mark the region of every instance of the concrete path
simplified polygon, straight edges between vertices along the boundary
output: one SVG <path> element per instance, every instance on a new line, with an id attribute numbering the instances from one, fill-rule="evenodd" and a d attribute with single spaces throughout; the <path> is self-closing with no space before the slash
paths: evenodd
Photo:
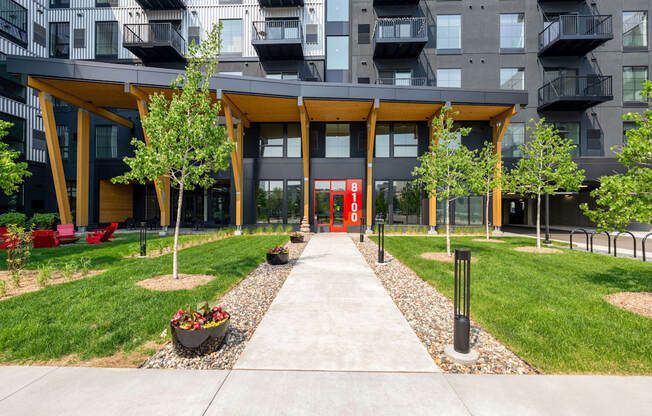
<path id="1" fill-rule="evenodd" d="M 236 369 L 275 370 L 355 371 L 414 372 L 436 372 L 440 371 L 420 341 L 347 234 L 332 233 L 313 236 L 236 364 Z"/>

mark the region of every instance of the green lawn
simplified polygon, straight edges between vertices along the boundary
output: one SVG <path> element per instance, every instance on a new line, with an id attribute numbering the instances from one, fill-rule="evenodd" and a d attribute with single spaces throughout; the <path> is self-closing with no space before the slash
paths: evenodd
<path id="1" fill-rule="evenodd" d="M 62 262 L 81 256 L 91 258 L 93 269 L 102 269 L 107 271 L 96 276 L 48 287 L 39 291 L 22 295 L 0 302 L 0 361 L 15 362 L 54 359 L 75 353 L 80 359 L 108 356 L 120 351 L 129 351 L 149 340 L 157 339 L 179 307 L 217 298 L 238 282 L 265 260 L 265 253 L 268 248 L 287 242 L 288 237 L 282 235 L 233 237 L 179 251 L 180 272 L 215 275 L 217 279 L 193 289 L 168 292 L 153 292 L 137 286 L 135 282 L 159 275 L 171 273 L 172 254 L 150 259 L 124 259 L 125 255 L 133 253 L 138 236 L 120 234 L 118 240 L 100 245 L 80 244 L 49 249 L 36 249 L 28 266 L 30 270 L 47 261 Z"/>
<path id="2" fill-rule="evenodd" d="M 535 244 L 534 240 L 526 238 L 504 238 L 506 243 L 487 243 L 473 242 L 472 238 L 458 237 L 452 239 L 452 248 L 470 248 L 478 261 L 471 265 L 471 316 L 491 333 L 534 366 L 548 373 L 652 374 L 652 319 L 616 308 L 602 298 L 608 294 L 625 291 L 652 291 L 652 264 L 578 251 L 564 250 L 563 254 L 534 254 L 517 252 L 510 248 Z M 453 295 L 453 264 L 423 259 L 419 255 L 424 252 L 445 251 L 445 238 L 422 237 L 385 237 L 386 249 L 424 279 L 451 299 Z"/>

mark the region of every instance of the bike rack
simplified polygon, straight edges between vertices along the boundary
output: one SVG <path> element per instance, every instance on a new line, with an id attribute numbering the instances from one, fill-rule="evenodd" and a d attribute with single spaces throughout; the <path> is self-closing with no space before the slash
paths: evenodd
<path id="1" fill-rule="evenodd" d="M 580 231 L 584 233 L 586 238 L 586 250 L 589 251 L 589 235 L 587 231 L 585 229 L 581 228 L 576 228 L 578 229 L 573 229 L 570 233 L 570 248 L 572 251 L 573 247 L 573 234 Z"/>
<path id="2" fill-rule="evenodd" d="M 608 238 L 608 254 L 611 254 L 611 238 L 610 233 L 606 231 L 598 232 L 592 231 L 590 237 L 590 250 L 593 254 L 593 239 L 595 235 L 603 234 L 604 232 Z"/>
<path id="3" fill-rule="evenodd" d="M 634 258 L 636 258 L 636 239 L 634 235 L 630 232 L 628 231 L 623 231 L 625 232 L 620 232 L 615 235 L 614 238 L 614 256 L 617 257 L 617 244 L 616 246 L 617 238 L 622 234 L 628 234 L 632 237 L 634 246 Z"/>
<path id="4" fill-rule="evenodd" d="M 644 263 L 646 260 L 646 241 L 648 237 L 652 236 L 652 233 L 649 233 L 643 238 L 642 243 L 642 259 Z"/>

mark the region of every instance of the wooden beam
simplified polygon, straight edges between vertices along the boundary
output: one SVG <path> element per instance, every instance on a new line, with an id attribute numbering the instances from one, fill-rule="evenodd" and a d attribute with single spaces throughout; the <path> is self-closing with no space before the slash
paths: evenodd
<path id="1" fill-rule="evenodd" d="M 375 100 L 371 107 L 367 121 L 367 146 L 366 191 L 366 223 L 368 230 L 372 226 L 373 202 L 373 162 L 375 139 L 375 135 L 378 110 L 380 108 L 380 104 L 379 100 Z"/>
<path id="2" fill-rule="evenodd" d="M 301 128 L 302 148 L 303 176 L 304 210 L 303 214 L 304 218 L 304 222 L 309 223 L 310 219 L 309 205 L 310 199 L 309 164 L 310 166 L 309 139 L 309 117 L 301 96 L 299 98 L 299 107 Z"/>
<path id="3" fill-rule="evenodd" d="M 90 115 L 85 109 L 79 109 L 77 117 L 77 156 L 76 179 L 76 216 L 75 220 L 78 227 L 87 227 L 89 223 L 89 160 L 90 150 L 89 146 L 90 138 Z"/>
<path id="4" fill-rule="evenodd" d="M 136 86 L 132 85 L 128 83 L 125 83 L 125 93 L 126 93 L 134 97 L 135 99 L 145 101 L 143 102 L 149 103 L 150 99 L 148 94 L 140 88 Z"/>
<path id="5" fill-rule="evenodd" d="M 240 230 L 242 226 L 242 178 L 241 165 L 237 148 L 237 140 L 233 120 L 233 115 L 231 106 L 225 103 L 224 110 L 228 135 L 234 145 L 233 151 L 231 153 L 231 163 L 234 179 L 234 183 L 236 190 L 236 225 Z"/>
<path id="6" fill-rule="evenodd" d="M 54 185 L 57 202 L 60 218 L 62 224 L 72 224 L 72 216 L 68 196 L 59 143 L 51 98 L 44 91 L 39 91 L 39 99 L 43 120 L 46 136 L 46 141 Z"/>
<path id="7" fill-rule="evenodd" d="M 492 124 L 493 127 L 492 132 L 492 140 L 494 148 L 494 152 L 498 154 L 502 161 L 502 141 L 509 125 L 512 117 L 517 111 L 516 107 L 514 107 L 509 111 L 503 113 L 505 117 L 499 116 L 500 120 Z M 493 227 L 502 227 L 502 190 L 499 186 L 493 189 L 492 200 L 492 209 Z M 497 162 L 496 169 L 496 173 L 498 176 L 502 175 L 502 164 Z"/>
<path id="8" fill-rule="evenodd" d="M 49 94 L 70 104 L 83 109 L 121 125 L 131 129 L 134 126 L 132 121 L 111 112 L 103 108 L 96 106 L 81 99 L 67 92 L 60 90 L 53 86 L 35 78 L 28 76 L 28 86 L 41 92 Z"/>
<path id="9" fill-rule="evenodd" d="M 520 107 L 517 105 L 515 105 L 504 111 L 496 116 L 491 118 L 490 121 L 490 126 L 494 126 L 500 123 L 506 119 L 509 118 L 511 119 L 512 116 L 518 113 Z"/>
<path id="10" fill-rule="evenodd" d="M 246 116 L 243 111 L 241 111 L 238 107 L 226 93 L 223 93 L 220 89 L 217 92 L 217 98 L 222 100 L 223 105 L 230 107 L 231 114 L 242 121 L 245 127 L 250 128 L 250 122 Z"/>

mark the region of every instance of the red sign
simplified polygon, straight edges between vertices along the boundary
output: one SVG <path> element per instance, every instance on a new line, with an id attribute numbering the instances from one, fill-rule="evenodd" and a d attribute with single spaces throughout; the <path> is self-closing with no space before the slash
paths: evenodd
<path id="1" fill-rule="evenodd" d="M 346 180 L 345 207 L 344 211 L 345 217 L 345 225 L 361 225 L 361 220 L 363 203 L 362 198 L 362 180 Z"/>

